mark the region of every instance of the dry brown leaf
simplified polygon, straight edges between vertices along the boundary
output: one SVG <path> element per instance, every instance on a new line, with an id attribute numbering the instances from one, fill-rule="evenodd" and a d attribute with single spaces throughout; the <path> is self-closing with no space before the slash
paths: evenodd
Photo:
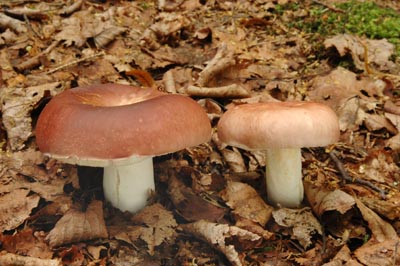
<path id="1" fill-rule="evenodd" d="M 222 197 L 226 202 L 227 205 L 232 208 L 234 213 L 242 217 L 257 223 L 264 227 L 269 220 L 271 216 L 273 209 L 272 207 L 265 203 L 263 199 L 259 196 L 256 190 L 250 186 L 244 183 L 238 182 L 228 182 L 227 186 L 225 190 L 221 192 Z"/>
<path id="2" fill-rule="evenodd" d="M 93 200 L 88 206 L 85 211 L 78 210 L 74 208 L 70 209 L 56 224 L 47 236 L 45 240 L 49 241 L 50 246 L 54 247 L 75 242 L 85 241 L 100 238 L 106 238 L 108 235 L 103 215 L 103 205 L 101 201 Z"/>
<path id="3" fill-rule="evenodd" d="M 398 131 L 388 119 L 384 116 L 376 114 L 366 114 L 364 124 L 369 131 L 371 132 L 383 129 L 386 129 L 389 133 L 394 134 L 394 135 L 398 133 Z"/>
<path id="4" fill-rule="evenodd" d="M 174 176 L 169 178 L 168 189 L 168 193 L 177 211 L 182 217 L 188 221 L 195 221 L 203 219 L 211 221 L 217 221 L 221 219 L 225 214 L 227 210 L 223 208 L 210 203 L 201 197 L 194 193 L 192 189 L 186 186 Z"/>
<path id="5" fill-rule="evenodd" d="M 15 265 L 22 266 L 61 266 L 62 264 L 60 260 L 58 259 L 43 259 L 25 256 L 18 255 L 9 253 L 1 254 L 0 252 L 0 265 L 5 266 L 17 266 Z"/>
<path id="6" fill-rule="evenodd" d="M 358 165 L 358 172 L 363 175 L 363 179 L 366 179 L 376 181 L 376 182 L 392 184 L 395 180 L 396 173 L 399 173 L 399 168 L 393 160 L 392 155 L 388 153 L 383 150 L 379 150 L 373 153 L 372 153 L 363 161 Z"/>
<path id="7" fill-rule="evenodd" d="M 178 33 L 184 28 L 190 25 L 191 23 L 190 19 L 186 16 L 182 16 L 181 14 L 172 12 L 172 13 L 165 12 L 161 12 L 155 17 L 156 23 L 152 24 L 150 28 L 156 35 L 160 41 L 160 43 L 164 43 L 167 38 L 173 35 Z"/>
<path id="8" fill-rule="evenodd" d="M 400 220 L 400 207 L 399 209 L 400 196 L 398 192 L 397 195 L 394 195 L 389 198 L 385 200 L 379 199 L 381 198 L 371 197 L 359 197 L 360 200 L 369 208 L 380 215 L 381 216 L 393 221 L 398 220 Z"/>
<path id="9" fill-rule="evenodd" d="M 226 224 L 219 224 L 202 220 L 189 224 L 184 224 L 180 226 L 184 229 L 183 230 L 194 235 L 199 238 L 204 240 L 222 252 L 227 258 L 234 266 L 242 266 L 243 264 L 237 251 L 234 245 L 230 245 L 225 242 L 230 238 L 237 237 L 241 241 L 250 241 L 255 243 L 261 239 L 259 235 L 252 233 L 248 231 L 235 226 L 231 226 Z"/>
<path id="10" fill-rule="evenodd" d="M 231 171 L 236 173 L 247 172 L 247 169 L 243 158 L 242 155 L 239 150 L 235 147 L 231 147 L 231 149 L 225 148 L 222 149 L 221 152 L 223 156 L 225 161 L 228 165 Z"/>
<path id="11" fill-rule="evenodd" d="M 19 21 L 21 20 L 15 19 L 6 15 L 2 12 L 1 14 L 0 12 L 0 27 L 3 28 L 8 28 L 16 32 L 17 33 L 23 33 L 27 31 L 27 28 L 24 22 Z"/>
<path id="12" fill-rule="evenodd" d="M 43 259 L 51 259 L 54 254 L 53 252 L 44 240 L 45 233 L 41 232 L 34 232 L 29 228 L 17 232 L 12 235 L 0 235 L 0 240 L 2 244 L 2 249 L 10 253 L 23 254 L 32 257 Z"/>
<path id="13" fill-rule="evenodd" d="M 176 230 L 177 224 L 174 218 L 172 213 L 164 208 L 161 204 L 157 203 L 153 205 L 148 206 L 132 217 L 132 221 L 137 224 L 142 224 L 146 226 L 144 227 L 137 228 L 138 232 L 138 236 L 148 244 L 148 250 L 150 255 L 154 255 L 154 248 L 162 244 L 163 242 L 173 240 L 176 235 Z"/>
<path id="14" fill-rule="evenodd" d="M 343 56 L 348 53 L 350 53 L 357 68 L 363 70 L 365 69 L 365 65 L 364 61 L 368 59 L 368 63 L 371 63 L 377 66 L 381 70 L 385 70 L 390 69 L 394 67 L 394 62 L 390 61 L 390 57 L 394 54 L 395 48 L 393 44 L 389 42 L 385 39 L 378 40 L 362 39 L 356 36 L 351 35 L 347 34 L 341 34 L 325 40 L 324 44 L 326 48 L 335 47 L 341 56 Z M 368 58 L 365 58 L 365 49 L 367 49 Z"/>
<path id="15" fill-rule="evenodd" d="M 356 204 L 362 215 L 364 220 L 367 221 L 369 227 L 372 233 L 372 238 L 378 241 L 378 242 L 382 242 L 388 240 L 399 241 L 399 237 L 398 237 L 396 232 L 393 227 L 389 223 L 385 221 L 374 212 L 363 204 L 360 200 L 356 199 Z"/>
<path id="16" fill-rule="evenodd" d="M 292 228 L 291 238 L 299 241 L 303 248 L 309 247 L 312 243 L 311 238 L 316 234 L 322 235 L 322 227 L 318 220 L 314 216 L 309 208 L 299 209 L 291 209 L 284 208 L 277 210 L 273 211 L 272 215 L 277 224 L 283 227 Z"/>
<path id="17" fill-rule="evenodd" d="M 365 244 L 359 248 L 354 252 L 355 256 L 363 265 L 368 266 L 392 266 L 399 265 L 400 259 L 400 254 L 399 250 L 400 244 L 399 240 L 391 240 L 387 239 L 382 242 L 378 243 L 371 241 Z"/>
<path id="18" fill-rule="evenodd" d="M 44 96 L 47 91 L 52 95 L 55 95 L 60 89 L 60 82 L 54 82 L 26 88 L 6 88 L 0 91 L 0 97 L 2 101 L 2 121 L 6 129 L 10 147 L 13 151 L 20 150 L 25 147 L 24 143 L 32 134 L 32 120 L 30 114 L 35 106 Z"/>
<path id="19" fill-rule="evenodd" d="M 40 197 L 36 194 L 29 195 L 30 191 L 25 189 L 17 189 L 5 194 L 1 195 L 0 200 L 0 231 L 2 232 L 16 228 L 20 225 L 29 217 L 31 212 L 33 208 L 37 207 Z"/>
<path id="20" fill-rule="evenodd" d="M 383 97 L 383 92 L 387 85 L 383 80 L 366 77 L 358 79 L 356 74 L 339 66 L 338 68 L 323 76 L 318 76 L 311 81 L 311 87 L 308 93 L 309 98 L 314 101 L 323 102 L 330 106 L 335 110 L 336 110 L 351 98 L 358 97 L 369 104 L 367 107 L 365 103 L 361 107 L 366 107 L 370 110 L 377 104 L 377 99 L 374 97 Z"/>
<path id="21" fill-rule="evenodd" d="M 126 28 L 122 27 L 115 26 L 111 26 L 102 30 L 100 33 L 95 36 L 94 37 L 94 42 L 97 48 L 103 48 L 105 47 L 111 42 L 115 40 L 115 36 L 116 37 L 126 31 Z"/>
<path id="22" fill-rule="evenodd" d="M 351 252 L 347 245 L 344 245 L 331 261 L 322 265 L 323 266 L 344 266 L 342 265 L 351 266 L 363 266 L 351 257 Z"/>
<path id="23" fill-rule="evenodd" d="M 311 182 L 304 182 L 304 189 L 306 197 L 308 201 L 312 207 L 314 213 L 320 218 L 325 212 L 332 211 L 338 211 L 341 215 L 352 209 L 355 204 L 354 198 L 348 194 L 340 190 L 328 191 L 319 187 L 315 187 Z"/>

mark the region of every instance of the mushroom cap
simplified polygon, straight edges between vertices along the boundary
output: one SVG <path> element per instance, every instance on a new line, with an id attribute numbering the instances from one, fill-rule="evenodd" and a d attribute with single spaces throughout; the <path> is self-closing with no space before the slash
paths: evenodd
<path id="1" fill-rule="evenodd" d="M 91 166 L 123 165 L 148 156 L 160 155 L 176 151 L 208 141 L 211 136 L 211 126 L 206 113 L 198 103 L 186 96 L 166 94 L 154 89 L 115 84 L 104 84 L 76 88 L 65 91 L 54 97 L 45 107 L 39 117 L 36 127 L 36 139 L 39 149 L 50 156 L 65 162 Z"/>
<path id="2" fill-rule="evenodd" d="M 324 146 L 336 142 L 340 134 L 338 118 L 333 110 L 327 106 L 319 103 L 311 102 L 273 102 L 269 103 L 259 103 L 238 105 L 230 109 L 221 116 L 217 127 L 219 140 L 227 144 L 248 150 L 259 150 L 310 147 Z"/>

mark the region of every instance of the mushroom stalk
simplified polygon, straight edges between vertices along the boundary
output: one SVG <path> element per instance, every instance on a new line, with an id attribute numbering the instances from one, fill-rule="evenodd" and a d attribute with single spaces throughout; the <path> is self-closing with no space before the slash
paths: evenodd
<path id="1" fill-rule="evenodd" d="M 150 191 L 155 189 L 152 157 L 145 158 L 142 158 L 141 160 L 129 165 L 115 166 L 117 165 L 109 166 L 104 168 L 103 186 L 105 199 L 111 203 L 115 207 L 123 211 L 128 211 L 133 213 L 143 208 L 146 204 Z"/>
<path id="2" fill-rule="evenodd" d="M 303 199 L 303 192 L 302 173 L 301 152 L 301 148 L 293 148 L 291 149 L 270 149 L 266 150 L 266 177 L 267 193 L 269 201 L 277 206 L 288 207 L 298 207 L 301 203 Z"/>

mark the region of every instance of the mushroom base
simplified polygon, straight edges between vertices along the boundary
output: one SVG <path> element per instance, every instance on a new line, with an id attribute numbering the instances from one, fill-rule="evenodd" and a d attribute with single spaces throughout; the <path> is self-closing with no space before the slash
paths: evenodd
<path id="1" fill-rule="evenodd" d="M 148 157 L 134 163 L 135 164 L 120 166 L 109 166 L 104 168 L 103 186 L 105 199 L 111 203 L 115 207 L 123 211 L 136 212 L 146 206 L 148 196 L 150 191 L 155 189 L 153 165 L 152 157 Z"/>
<path id="2" fill-rule="evenodd" d="M 273 204 L 282 207 L 299 207 L 303 199 L 304 192 L 302 180 L 302 174 L 301 151 L 300 147 L 295 149 L 270 149 L 266 151 L 266 180 L 268 200 Z"/>

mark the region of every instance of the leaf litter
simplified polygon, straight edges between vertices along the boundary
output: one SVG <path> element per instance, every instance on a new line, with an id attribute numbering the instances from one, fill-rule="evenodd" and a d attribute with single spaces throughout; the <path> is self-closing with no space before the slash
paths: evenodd
<path id="1" fill-rule="evenodd" d="M 340 14 L 333 1 L 211 1 L 89 1 L 58 1 L 51 2 L 19 1 L 4 2 L 0 14 L 0 95 L 2 100 L 0 138 L 2 150 L 0 154 L 1 265 L 165 265 L 330 265 L 395 265 L 399 264 L 400 200 L 399 152 L 400 144 L 399 63 L 394 45 L 385 39 L 370 39 L 350 33 L 325 37 L 302 32 L 302 28 L 290 27 L 292 19 L 306 20 L 311 8 L 324 7 Z M 160 90 L 192 96 L 205 108 L 214 127 L 223 112 L 233 103 L 303 100 L 322 102 L 332 107 L 340 118 L 341 142 L 325 149 L 303 149 L 303 164 L 306 201 L 302 209 L 275 209 L 266 202 L 264 173 L 265 161 L 261 154 L 227 146 L 219 142 L 215 133 L 210 143 L 156 159 L 155 165 L 157 186 L 148 206 L 136 214 L 120 213 L 101 200 L 101 184 L 94 183 L 94 191 L 84 187 L 75 167 L 45 158 L 37 149 L 34 138 L 36 119 L 46 102 L 56 94 L 80 85 L 110 82 L 144 85 L 129 73 L 137 70 L 150 74 Z M 333 150 L 341 166 L 328 154 Z M 391 9 L 400 10 L 399 4 L 390 4 Z M 315 45 L 315 36 L 319 36 L 321 46 Z"/>

